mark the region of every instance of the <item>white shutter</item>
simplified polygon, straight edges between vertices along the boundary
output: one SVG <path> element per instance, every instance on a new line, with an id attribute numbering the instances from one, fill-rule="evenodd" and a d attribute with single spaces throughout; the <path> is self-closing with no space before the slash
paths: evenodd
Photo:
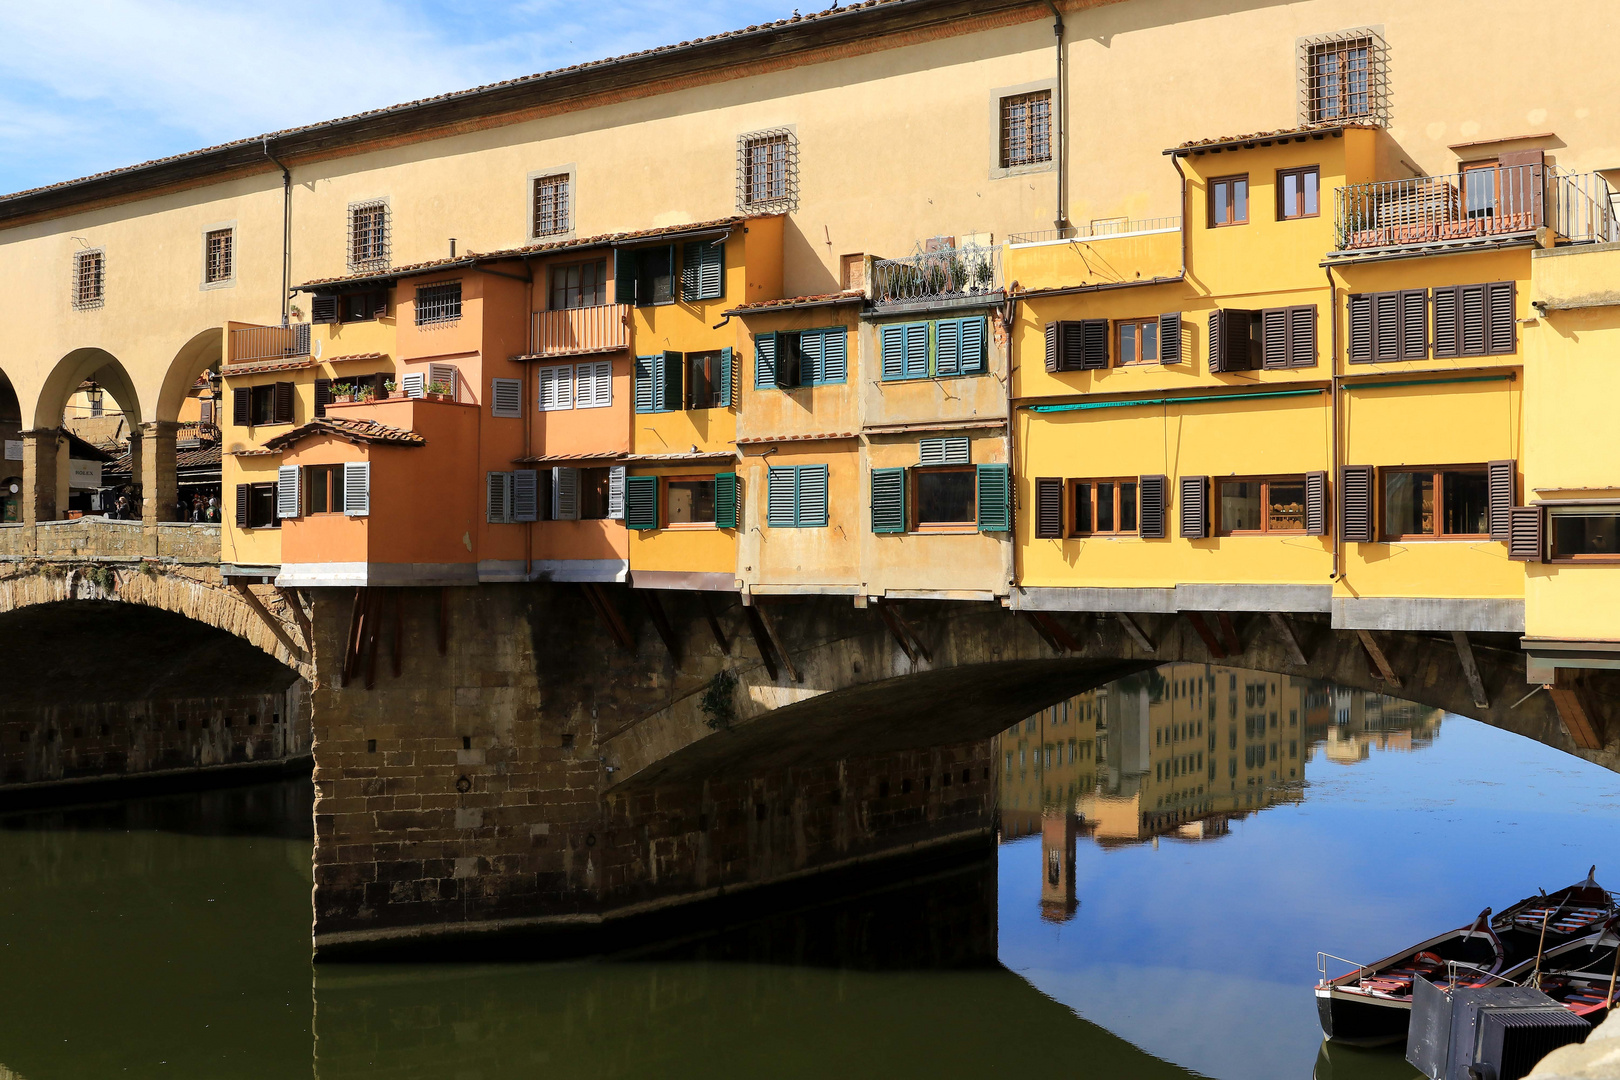
<path id="1" fill-rule="evenodd" d="M 554 411 L 574 408 L 573 386 L 572 384 L 574 368 L 570 365 L 539 369 L 540 381 L 540 411 Z"/>
<path id="2" fill-rule="evenodd" d="M 281 519 L 296 518 L 300 515 L 301 498 L 300 500 L 299 470 L 298 466 L 283 466 L 278 469 L 277 505 L 277 517 Z"/>
<path id="3" fill-rule="evenodd" d="M 614 520 L 623 520 L 625 516 L 625 486 L 626 468 L 622 466 L 610 467 L 609 476 L 608 518 Z"/>
<path id="4" fill-rule="evenodd" d="M 343 472 L 344 494 L 344 512 L 347 517 L 369 517 L 369 484 L 370 462 L 350 462 L 344 464 Z"/>
<path id="5" fill-rule="evenodd" d="M 611 360 L 581 364 L 577 368 L 577 377 L 578 383 L 575 398 L 575 408 L 595 408 L 611 406 L 612 367 Z"/>
<path id="6" fill-rule="evenodd" d="M 968 438 L 937 438 L 921 440 L 919 446 L 919 463 L 924 466 L 970 464 L 970 442 Z"/>
<path id="7" fill-rule="evenodd" d="M 512 474 L 512 520 L 519 523 L 534 522 L 538 519 L 538 474 L 535 469 L 515 470 Z"/>
<path id="8" fill-rule="evenodd" d="M 521 409 L 521 379 L 494 378 L 492 382 L 491 400 L 492 404 L 491 414 L 495 417 L 508 418 L 520 418 L 522 414 Z"/>
<path id="9" fill-rule="evenodd" d="M 554 467 L 553 472 L 552 497 L 552 520 L 579 520 L 579 469 L 571 467 Z"/>
<path id="10" fill-rule="evenodd" d="M 487 511 L 486 518 L 489 523 L 511 523 L 511 500 L 512 474 L 505 472 L 488 472 L 487 477 Z"/>
<path id="11" fill-rule="evenodd" d="M 448 388 L 447 393 L 451 400 L 455 400 L 458 396 L 457 380 L 458 376 L 458 369 L 454 364 L 444 363 L 431 363 L 428 367 L 428 384 L 443 383 Z"/>
<path id="12" fill-rule="evenodd" d="M 400 387 L 407 398 L 423 398 L 425 391 L 426 379 L 422 371 L 404 373 L 400 380 Z"/>

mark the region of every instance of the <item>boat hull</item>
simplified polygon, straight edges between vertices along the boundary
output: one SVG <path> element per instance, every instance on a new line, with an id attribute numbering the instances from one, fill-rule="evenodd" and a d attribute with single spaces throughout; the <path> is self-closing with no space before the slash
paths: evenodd
<path id="1" fill-rule="evenodd" d="M 1332 1042 L 1361 1046 L 1375 1046 L 1406 1041 L 1411 1013 L 1410 1002 L 1379 999 L 1320 987 L 1316 991 L 1319 1018 L 1324 1036 Z"/>

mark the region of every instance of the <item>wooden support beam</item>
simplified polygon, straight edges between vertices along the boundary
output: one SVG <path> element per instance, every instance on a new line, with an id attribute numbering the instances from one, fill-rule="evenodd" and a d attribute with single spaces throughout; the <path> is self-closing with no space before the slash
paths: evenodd
<path id="1" fill-rule="evenodd" d="M 1602 750 L 1606 742 L 1605 725 L 1595 699 L 1577 672 L 1562 668 L 1556 670 L 1554 683 L 1547 685 L 1547 690 L 1567 731 L 1578 748 L 1590 750 Z"/>
<path id="2" fill-rule="evenodd" d="M 351 612 L 351 618 L 345 644 L 339 682 L 340 687 L 346 687 L 357 671 L 357 661 L 364 609 L 365 587 L 360 587 L 355 589 Z"/>
<path id="3" fill-rule="evenodd" d="M 1039 617 L 1039 613 L 1026 609 L 1022 612 L 1026 619 L 1037 634 L 1057 655 L 1064 655 L 1066 651 L 1059 643 Z"/>
<path id="4" fill-rule="evenodd" d="M 1185 616 L 1206 647 L 1212 659 L 1218 660 L 1226 658 L 1228 654 L 1199 612 L 1183 612 Z"/>
<path id="5" fill-rule="evenodd" d="M 880 602 L 873 605 L 888 629 L 892 637 L 911 663 L 915 664 L 917 660 L 917 654 L 895 613 L 888 605 Z"/>
<path id="6" fill-rule="evenodd" d="M 1084 646 L 1049 612 L 1038 611 L 1032 613 L 1034 617 L 1050 636 L 1051 640 L 1055 642 L 1061 652 L 1078 654 L 1084 651 Z"/>
<path id="7" fill-rule="evenodd" d="M 1231 617 L 1228 613 L 1222 612 L 1217 614 L 1217 620 L 1221 633 L 1223 642 L 1229 654 L 1233 656 L 1241 654 L 1244 650 L 1239 636 Z"/>
<path id="8" fill-rule="evenodd" d="M 1308 665 L 1308 660 L 1305 655 L 1293 628 L 1285 614 L 1278 612 L 1272 612 L 1269 617 L 1279 636 L 1283 641 L 1293 663 L 1302 667 Z"/>
<path id="9" fill-rule="evenodd" d="M 381 593 L 368 589 L 369 594 L 365 622 L 366 651 L 364 687 L 369 691 L 375 687 L 376 663 L 380 631 L 381 611 L 383 600 Z"/>
<path id="10" fill-rule="evenodd" d="M 1157 651 L 1155 645 L 1142 628 L 1128 612 L 1116 612 L 1116 618 L 1126 633 L 1139 648 L 1151 655 Z"/>
<path id="11" fill-rule="evenodd" d="M 313 652 L 313 637 L 312 626 L 308 617 L 295 590 L 278 586 L 277 590 L 299 626 L 304 640 L 306 652 Z"/>
<path id="12" fill-rule="evenodd" d="M 698 594 L 706 621 L 723 656 L 730 656 L 730 643 L 719 622 L 711 596 L 706 592 L 699 592 Z"/>
<path id="13" fill-rule="evenodd" d="M 931 663 L 933 659 L 932 653 L 916 632 L 904 618 L 898 605 L 893 605 L 892 610 L 894 619 L 901 629 L 910 639 L 916 654 L 926 661 Z M 892 608 L 886 600 L 882 606 L 886 608 Z"/>
<path id="14" fill-rule="evenodd" d="M 440 656 L 447 656 L 450 618 L 449 608 L 448 589 L 440 586 L 438 593 L 437 647 Z"/>
<path id="15" fill-rule="evenodd" d="M 280 622 L 251 590 L 246 583 L 237 578 L 233 583 L 234 588 L 249 606 L 254 610 L 276 637 L 293 655 L 301 657 L 305 655 L 304 651 L 290 636 Z"/>
<path id="16" fill-rule="evenodd" d="M 1468 636 L 1465 631 L 1453 631 L 1452 636 L 1461 666 L 1472 695 L 1473 702 L 1479 709 L 1489 709 L 1489 702 Z"/>
<path id="17" fill-rule="evenodd" d="M 1355 632 L 1375 669 L 1377 675 L 1383 679 L 1388 687 L 1398 689 L 1403 685 L 1393 669 L 1383 649 L 1373 636 L 1371 630 L 1359 629 Z"/>
<path id="18" fill-rule="evenodd" d="M 757 603 L 744 606 L 745 617 L 762 662 L 769 678 L 773 683 L 778 677 L 778 671 L 773 658 L 772 648 L 767 631 L 759 616 Z"/>
<path id="19" fill-rule="evenodd" d="M 602 622 L 620 648 L 627 652 L 635 652 L 635 642 L 611 601 L 598 584 L 593 582 L 584 582 L 580 586 L 587 599 Z"/>
<path id="20" fill-rule="evenodd" d="M 763 605 L 756 603 L 754 610 L 787 674 L 794 682 L 803 683 L 803 675 L 794 665 L 776 630 L 774 621 L 766 612 Z"/>
<path id="21" fill-rule="evenodd" d="M 674 665 L 678 669 L 681 664 L 681 654 L 678 639 L 655 590 L 637 589 L 641 601 L 660 638 L 668 651 Z"/>
<path id="22" fill-rule="evenodd" d="M 396 679 L 402 676 L 403 636 L 400 590 L 396 587 L 390 593 L 393 633 L 391 645 L 392 674 Z"/>

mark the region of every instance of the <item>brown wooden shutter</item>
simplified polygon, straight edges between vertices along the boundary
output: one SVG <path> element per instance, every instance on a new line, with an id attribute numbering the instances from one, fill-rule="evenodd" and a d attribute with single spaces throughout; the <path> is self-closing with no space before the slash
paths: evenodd
<path id="1" fill-rule="evenodd" d="M 1404 360 L 1423 359 L 1427 356 L 1428 343 L 1427 330 L 1427 309 L 1428 295 L 1426 289 L 1403 290 L 1399 294 L 1399 358 Z"/>
<path id="2" fill-rule="evenodd" d="M 1251 370 L 1255 363 L 1255 347 L 1253 325 L 1260 313 L 1242 309 L 1217 309 L 1211 313 L 1211 370 L 1224 373 Z"/>
<path id="3" fill-rule="evenodd" d="M 249 527 L 249 505 L 251 490 L 250 484 L 235 484 L 235 524 L 237 528 L 245 530 Z"/>
<path id="4" fill-rule="evenodd" d="M 326 414 L 326 406 L 332 402 L 332 379 L 315 379 L 314 390 L 314 416 L 323 418 Z"/>
<path id="5" fill-rule="evenodd" d="M 1163 313 L 1159 317 L 1159 347 L 1161 364 L 1179 363 L 1182 357 L 1181 338 L 1182 330 L 1181 325 L 1182 317 L 1180 312 Z"/>
<path id="6" fill-rule="evenodd" d="M 1439 358 L 1452 358 L 1461 356 L 1460 317 L 1460 286 L 1443 286 L 1430 289 L 1432 312 L 1432 329 L 1434 345 L 1434 357 Z"/>
<path id="7" fill-rule="evenodd" d="M 1289 312 L 1287 308 L 1273 308 L 1262 311 L 1262 347 L 1263 367 L 1267 369 L 1278 369 L 1287 367 L 1289 358 Z"/>
<path id="8" fill-rule="evenodd" d="M 1063 534 L 1063 480 L 1059 478 L 1035 478 L 1036 517 L 1035 524 L 1035 537 L 1041 539 L 1060 539 Z"/>
<path id="9" fill-rule="evenodd" d="M 1341 537 L 1346 542 L 1370 543 L 1375 541 L 1375 494 L 1374 489 L 1375 471 L 1373 466 L 1361 465 L 1347 465 L 1341 467 L 1339 484 Z"/>
<path id="10" fill-rule="evenodd" d="M 1327 474 L 1323 471 L 1305 473 L 1305 516 L 1306 534 L 1312 536 L 1323 536 L 1328 534 L 1327 492 Z"/>
<path id="11" fill-rule="evenodd" d="M 1401 356 L 1400 322 L 1399 315 L 1399 295 L 1394 292 L 1373 293 L 1373 359 L 1379 362 L 1398 360 Z"/>
<path id="12" fill-rule="evenodd" d="M 373 318 L 382 318 L 387 316 L 389 309 L 388 293 L 385 289 L 371 295 L 370 302 Z"/>
<path id="13" fill-rule="evenodd" d="M 1516 462 L 1511 459 L 1488 462 L 1488 509 L 1489 531 L 1492 540 L 1506 542 L 1510 537 L 1509 515 L 1516 502 Z"/>
<path id="14" fill-rule="evenodd" d="M 1347 357 L 1350 363 L 1364 363 L 1373 361 L 1373 299 L 1371 294 L 1353 294 L 1348 297 L 1348 334 Z"/>
<path id="15" fill-rule="evenodd" d="M 246 387 L 237 387 L 232 389 L 233 413 L 233 423 L 238 426 L 249 426 L 251 422 L 251 389 Z"/>
<path id="16" fill-rule="evenodd" d="M 292 423 L 294 415 L 294 384 L 289 382 L 276 382 L 274 386 L 273 413 L 273 422 L 277 424 Z"/>
<path id="17" fill-rule="evenodd" d="M 1138 535 L 1144 539 L 1162 539 L 1166 537 L 1168 478 L 1163 475 L 1147 475 L 1138 477 L 1139 506 L 1138 523 Z"/>
<path id="18" fill-rule="evenodd" d="M 1060 369 L 1060 339 L 1062 323 L 1058 322 L 1048 322 L 1045 327 L 1045 370 L 1050 373 L 1057 373 Z"/>
<path id="19" fill-rule="evenodd" d="M 1488 340 L 1486 286 L 1481 284 L 1459 286 L 1459 333 L 1462 356 L 1485 355 Z"/>
<path id="20" fill-rule="evenodd" d="M 1108 368 L 1109 358 L 1109 321 L 1105 319 L 1087 319 L 1080 322 L 1083 345 L 1080 367 L 1085 370 L 1099 370 Z"/>
<path id="21" fill-rule="evenodd" d="M 1083 370 L 1085 366 L 1085 346 L 1084 321 L 1066 321 L 1061 324 L 1059 351 L 1059 368 L 1064 371 Z"/>
<path id="22" fill-rule="evenodd" d="M 1543 508 L 1539 507 L 1511 507 L 1509 513 L 1508 558 L 1515 560 L 1540 563 L 1545 561 L 1544 528 Z"/>
<path id="23" fill-rule="evenodd" d="M 1485 286 L 1487 297 L 1487 330 L 1486 353 L 1495 355 L 1508 354 L 1516 351 L 1515 283 L 1511 281 L 1491 283 Z"/>
<path id="24" fill-rule="evenodd" d="M 1179 483 L 1180 504 L 1179 509 L 1180 536 L 1187 539 L 1202 539 L 1208 536 L 1208 515 L 1207 498 L 1209 478 L 1205 476 L 1182 476 Z"/>
<path id="25" fill-rule="evenodd" d="M 340 303 L 337 295 L 314 295 L 311 300 L 311 321 L 315 324 L 336 324 L 339 320 Z"/>
<path id="26" fill-rule="evenodd" d="M 1527 231 L 1544 225 L 1545 160 L 1543 151 L 1538 149 L 1503 153 L 1498 156 L 1498 180 L 1500 187 L 1499 212 L 1505 215 L 1514 215 L 1516 219 L 1512 224 L 1512 231 Z"/>
<path id="27" fill-rule="evenodd" d="M 1313 304 L 1295 306 L 1288 309 L 1288 367 L 1311 367 L 1317 364 L 1317 307 Z"/>

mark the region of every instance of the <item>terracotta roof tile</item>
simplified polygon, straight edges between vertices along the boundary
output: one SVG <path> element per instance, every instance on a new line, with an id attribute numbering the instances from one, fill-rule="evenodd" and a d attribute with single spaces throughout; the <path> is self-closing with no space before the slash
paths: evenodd
<path id="1" fill-rule="evenodd" d="M 219 444 L 213 443 L 198 448 L 177 450 L 175 464 L 177 469 L 203 469 L 211 467 L 218 468 L 221 463 L 222 454 Z M 105 472 L 121 474 L 131 474 L 132 464 L 131 455 L 127 452 L 104 467 Z"/>
<path id="2" fill-rule="evenodd" d="M 737 446 L 745 446 L 792 442 L 824 441 L 833 440 L 852 439 L 857 437 L 855 432 L 837 432 L 835 433 L 802 433 L 749 437 L 741 437 L 735 440 Z"/>
<path id="3" fill-rule="evenodd" d="M 348 354 L 324 358 L 324 362 L 330 364 L 353 362 L 387 360 L 389 354 L 380 352 L 368 352 L 370 353 Z"/>
<path id="4" fill-rule="evenodd" d="M 624 454 L 616 452 L 601 452 L 563 453 L 528 456 L 512 459 L 512 464 L 540 464 L 552 462 L 604 461 L 611 462 L 621 460 Z"/>
<path id="5" fill-rule="evenodd" d="M 423 446 L 426 441 L 420 434 L 365 419 L 334 417 L 329 416 L 315 419 L 265 442 L 264 449 L 272 453 L 286 449 L 308 437 L 330 434 L 354 443 L 364 445 L 376 444 L 410 446 Z"/>
<path id="6" fill-rule="evenodd" d="M 1331 124 L 1279 129 L 1231 136 L 1216 137 L 1188 141 L 1163 151 L 1165 155 L 1181 156 L 1211 150 L 1254 146 L 1293 140 L 1302 141 L 1307 138 L 1341 134 L 1346 130 L 1367 128 L 1371 125 L 1347 124 Z"/>
<path id="7" fill-rule="evenodd" d="M 625 463 L 651 463 L 713 460 L 735 460 L 736 454 L 732 451 L 703 452 L 693 453 L 646 454 L 622 456 L 619 460 Z"/>
<path id="8" fill-rule="evenodd" d="M 304 369 L 316 366 L 319 362 L 312 357 L 306 356 L 294 358 L 245 362 L 221 365 L 220 372 L 223 376 L 243 375 L 259 373 L 288 371 Z"/>
<path id="9" fill-rule="evenodd" d="M 740 304 L 723 313 L 743 315 L 770 311 L 861 302 L 866 300 L 866 294 L 860 290 L 845 290 L 836 292 Z"/>

